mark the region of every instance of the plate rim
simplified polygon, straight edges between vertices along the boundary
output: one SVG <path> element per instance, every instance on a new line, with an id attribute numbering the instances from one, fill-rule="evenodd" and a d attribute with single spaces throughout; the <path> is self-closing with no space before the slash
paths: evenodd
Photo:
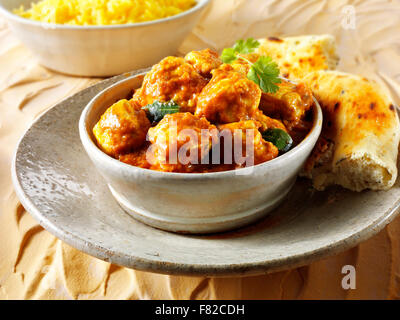
<path id="1" fill-rule="evenodd" d="M 17 196 L 23 206 L 41 226 L 57 238 L 71 246 L 87 254 L 110 263 L 137 270 L 170 275 L 227 277 L 259 275 L 291 269 L 310 264 L 313 261 L 325 258 L 354 247 L 360 243 L 377 234 L 400 213 L 400 198 L 394 203 L 392 207 L 374 221 L 359 231 L 328 245 L 320 247 L 311 251 L 303 252 L 289 256 L 279 257 L 275 259 L 256 262 L 229 264 L 188 264 L 173 262 L 168 262 L 126 254 L 112 250 L 86 240 L 79 236 L 72 234 L 63 228 L 54 224 L 43 215 L 26 193 L 21 185 L 16 164 L 20 148 L 24 139 L 29 133 L 33 126 L 55 108 L 78 95 L 83 95 L 97 86 L 110 86 L 119 80 L 139 73 L 147 69 L 142 69 L 106 79 L 65 98 L 44 112 L 30 124 L 21 136 L 14 150 L 11 166 L 11 174 L 13 186 Z M 96 93 L 102 90 L 96 88 Z"/>

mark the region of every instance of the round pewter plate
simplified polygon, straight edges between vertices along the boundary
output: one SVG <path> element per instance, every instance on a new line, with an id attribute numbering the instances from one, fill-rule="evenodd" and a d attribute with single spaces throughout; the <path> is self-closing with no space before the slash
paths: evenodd
<path id="1" fill-rule="evenodd" d="M 139 71 L 108 79 L 80 92 L 58 104 L 40 117 L 27 131 L 18 145 L 12 167 L 13 180 L 16 191 L 23 205 L 45 229 L 70 245 L 84 252 L 109 262 L 136 269 L 169 274 L 223 276 L 258 274 L 281 270 L 307 264 L 314 260 L 345 250 L 374 235 L 395 217 L 400 208 L 400 180 L 389 191 L 355 193 L 339 188 L 330 188 L 323 192 L 314 191 L 307 180 L 299 179 L 283 203 L 264 219 L 250 226 L 234 231 L 218 234 L 197 236 L 170 233 L 150 227 L 135 220 L 118 206 L 103 179 L 92 164 L 81 145 L 78 129 L 79 117 L 86 104 L 100 91 L 123 78 L 144 71 Z"/>

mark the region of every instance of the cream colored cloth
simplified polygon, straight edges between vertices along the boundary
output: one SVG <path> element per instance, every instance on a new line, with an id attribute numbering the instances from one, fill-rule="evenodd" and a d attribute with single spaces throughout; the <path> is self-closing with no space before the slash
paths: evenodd
<path id="1" fill-rule="evenodd" d="M 36 117 L 62 99 L 99 80 L 68 77 L 51 72 L 38 65 L 33 55 L 15 39 L 4 23 L 0 19 L 0 299 L 7 299 L 229 299 L 354 299 L 380 299 L 400 297 L 400 217 L 376 236 L 353 249 L 304 267 L 268 275 L 242 278 L 199 278 L 162 275 L 136 271 L 107 263 L 77 251 L 56 238 L 39 226 L 20 204 L 11 185 L 10 169 L 12 154 L 20 136 Z M 331 33 L 336 37 L 341 57 L 340 69 L 378 79 L 388 86 L 396 102 L 400 105 L 400 2 L 378 0 L 359 1 L 243 0 L 214 0 L 196 28 L 180 48 L 181 53 L 206 47 L 217 49 L 229 46 L 238 38 Z M 343 290 L 341 268 L 345 264 L 355 265 L 357 273 L 357 286 L 355 290 Z M 356 21 L 351 20 L 352 8 L 345 5 L 355 5 Z M 347 29 L 355 23 L 356 29 Z"/>

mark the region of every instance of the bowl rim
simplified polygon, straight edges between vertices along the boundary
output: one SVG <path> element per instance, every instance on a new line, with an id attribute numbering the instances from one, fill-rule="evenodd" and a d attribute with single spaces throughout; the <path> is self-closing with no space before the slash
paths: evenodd
<path id="1" fill-rule="evenodd" d="M 55 24 L 33 20 L 21 17 L 13 13 L 4 7 L 0 0 L 0 14 L 2 14 L 6 17 L 19 23 L 41 27 L 45 29 L 77 30 L 93 30 L 116 29 L 122 29 L 136 27 L 143 27 L 151 25 L 159 24 L 170 21 L 179 19 L 196 12 L 202 9 L 208 5 L 211 0 L 196 0 L 196 5 L 189 9 L 185 11 L 175 15 L 164 18 L 148 21 L 143 22 L 122 24 L 110 25 L 77 25 Z"/>
<path id="2" fill-rule="evenodd" d="M 122 84 L 138 77 L 145 75 L 147 71 L 133 75 L 119 81 L 97 93 L 89 102 L 83 110 L 80 117 L 79 124 L 79 133 L 82 144 L 88 154 L 92 154 L 106 166 L 109 167 L 113 166 L 120 171 L 125 171 L 128 175 L 149 174 L 155 178 L 176 179 L 213 179 L 221 177 L 230 177 L 250 174 L 255 170 L 270 170 L 275 167 L 279 167 L 282 162 L 287 161 L 296 160 L 298 154 L 302 152 L 305 147 L 314 140 L 317 140 L 322 130 L 323 116 L 321 108 L 317 100 L 313 96 L 314 119 L 312 128 L 307 135 L 297 146 L 285 153 L 271 160 L 252 166 L 231 170 L 214 172 L 198 173 L 190 173 L 166 172 L 143 168 L 127 164 L 116 159 L 108 155 L 100 149 L 89 135 L 88 120 L 88 116 L 98 99 Z"/>

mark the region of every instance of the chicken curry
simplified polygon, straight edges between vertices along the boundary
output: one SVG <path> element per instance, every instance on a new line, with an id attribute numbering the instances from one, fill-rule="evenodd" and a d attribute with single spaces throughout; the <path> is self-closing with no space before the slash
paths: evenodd
<path id="1" fill-rule="evenodd" d="M 293 82 L 281 77 L 275 77 L 275 83 L 268 84 L 264 76 L 256 73 L 263 68 L 256 64 L 263 59 L 271 65 L 263 64 L 265 73 L 275 65 L 250 50 L 235 49 L 236 60 L 224 57 L 209 49 L 199 51 L 192 51 L 184 57 L 167 57 L 154 66 L 145 76 L 141 87 L 135 91 L 131 99 L 122 99 L 108 108 L 93 129 L 98 146 L 107 154 L 125 163 L 143 168 L 167 172 L 199 173 L 232 170 L 246 166 L 250 163 L 256 165 L 275 158 L 304 139 L 312 125 L 312 114 L 310 110 L 313 103 L 312 93 L 304 84 Z M 239 154 L 251 162 L 231 160 L 235 157 L 227 147 L 236 146 L 239 141 L 241 149 Z M 251 143 L 251 155 L 244 155 L 244 149 L 248 150 Z M 181 160 L 180 154 L 189 155 Z"/>

